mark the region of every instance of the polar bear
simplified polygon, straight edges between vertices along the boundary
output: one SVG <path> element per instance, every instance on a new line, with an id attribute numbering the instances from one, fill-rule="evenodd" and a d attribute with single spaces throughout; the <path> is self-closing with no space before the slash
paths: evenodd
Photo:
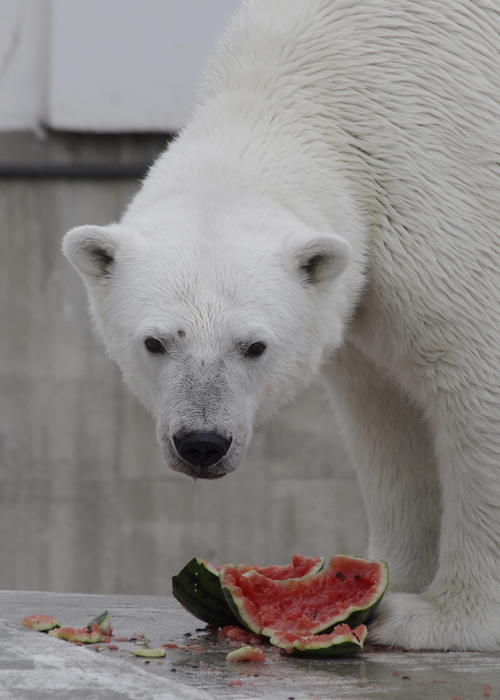
<path id="1" fill-rule="evenodd" d="M 244 3 L 224 36 L 207 71 L 197 108 L 188 126 L 155 164 L 120 222 L 106 227 L 84 226 L 67 233 L 63 251 L 84 278 L 93 315 L 111 356 L 116 359 L 128 384 L 156 418 L 160 443 L 169 466 L 197 478 L 218 478 L 239 466 L 255 426 L 264 422 L 321 374 L 331 391 L 366 504 L 370 531 L 369 556 L 389 563 L 391 587 L 371 628 L 372 640 L 406 648 L 500 650 L 500 72 L 500 9 L 490 0 L 255 0 Z"/>

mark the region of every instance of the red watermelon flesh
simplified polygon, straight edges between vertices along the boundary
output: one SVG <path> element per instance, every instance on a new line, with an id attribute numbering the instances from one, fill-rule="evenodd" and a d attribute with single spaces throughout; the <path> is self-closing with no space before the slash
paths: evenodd
<path id="1" fill-rule="evenodd" d="M 265 567 L 245 565 L 240 565 L 236 568 L 242 573 L 250 571 L 256 571 L 260 574 L 272 580 L 284 580 L 292 578 L 298 578 L 318 572 L 324 563 L 322 557 L 307 557 L 296 554 L 292 556 L 292 563 L 287 565 L 270 565 Z"/>
<path id="2" fill-rule="evenodd" d="M 242 574 L 252 570 L 257 571 L 264 576 L 273 580 L 283 580 L 293 578 L 297 578 L 316 573 L 323 567 L 323 557 L 307 557 L 302 555 L 294 554 L 292 557 L 292 563 L 287 565 L 271 565 L 263 567 L 256 565 L 249 565 L 243 564 L 235 566 Z M 205 562 L 206 566 L 213 568 L 215 572 L 220 572 L 221 566 L 212 566 L 209 562 Z"/>
<path id="3" fill-rule="evenodd" d="M 381 598 L 388 582 L 387 565 L 383 562 L 374 562 L 363 559 L 341 555 L 332 557 L 326 568 L 319 573 L 301 578 L 275 581 L 254 570 L 243 572 L 236 567 L 226 566 L 221 567 L 220 578 L 226 598 L 233 611 L 248 629 L 258 634 L 269 636 L 278 631 L 300 634 L 315 634 L 332 630 L 335 625 L 345 621 L 353 626 L 367 619 Z"/>

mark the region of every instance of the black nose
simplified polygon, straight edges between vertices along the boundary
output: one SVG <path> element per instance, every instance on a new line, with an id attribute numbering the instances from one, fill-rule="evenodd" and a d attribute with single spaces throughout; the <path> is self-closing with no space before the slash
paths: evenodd
<path id="1" fill-rule="evenodd" d="M 188 463 L 194 467 L 202 468 L 211 466 L 217 463 L 228 451 L 231 444 L 231 439 L 227 439 L 215 433 L 196 433 L 191 433 L 173 437 L 173 441 L 178 454 Z"/>

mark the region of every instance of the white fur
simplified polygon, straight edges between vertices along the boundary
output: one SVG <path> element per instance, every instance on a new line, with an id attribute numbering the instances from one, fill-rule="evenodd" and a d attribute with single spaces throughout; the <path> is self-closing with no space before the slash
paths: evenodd
<path id="1" fill-rule="evenodd" d="M 370 525 L 370 556 L 388 561 L 392 588 L 371 631 L 377 641 L 414 648 L 496 650 L 500 648 L 500 249 L 500 12 L 494 0 L 257 0 L 245 3 L 223 40 L 207 73 L 197 112 L 181 136 L 157 162 L 119 225 L 103 229 L 83 227 L 66 234 L 65 251 L 87 283 L 92 311 L 111 355 L 119 362 L 127 382 L 158 419 L 158 434 L 170 466 L 190 473 L 173 452 L 171 436 L 182 427 L 218 431 L 234 438 L 230 451 L 210 477 L 222 476 L 240 463 L 253 428 L 293 398 L 321 369 L 332 392 L 365 498 Z M 149 335 L 162 338 L 169 352 L 161 356 L 147 355 L 143 339 Z M 244 358 L 242 346 L 264 340 L 269 348 L 261 358 Z M 302 268 L 317 254 L 323 262 L 309 282 Z M 91 252 L 101 239 L 100 258 Z"/>

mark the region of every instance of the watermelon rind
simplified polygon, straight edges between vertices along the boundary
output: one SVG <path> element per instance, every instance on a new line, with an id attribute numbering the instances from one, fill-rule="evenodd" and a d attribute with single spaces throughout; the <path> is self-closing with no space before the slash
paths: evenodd
<path id="1" fill-rule="evenodd" d="M 247 645 L 228 653 L 225 660 L 230 663 L 248 662 L 253 663 L 265 662 L 265 658 L 263 653 L 260 649 Z"/>
<path id="2" fill-rule="evenodd" d="M 313 641 L 305 642 L 299 637 L 293 642 L 291 649 L 289 643 L 283 642 L 279 632 L 274 633 L 270 639 L 270 643 L 291 653 L 296 656 L 311 657 L 337 657 L 351 655 L 362 651 L 364 642 L 367 635 L 367 628 L 363 625 L 364 630 L 361 631 L 359 625 L 355 632 L 352 630 L 343 633 L 330 640 L 321 639 L 322 635 L 315 635 L 319 638 Z"/>
<path id="3" fill-rule="evenodd" d="M 48 632 L 49 635 L 66 641 L 75 642 L 79 642 L 85 644 L 94 644 L 102 641 L 102 636 L 96 623 L 94 622 L 91 627 L 90 631 L 84 628 L 77 630 L 71 627 L 62 627 L 59 629 L 53 629 Z"/>
<path id="4" fill-rule="evenodd" d="M 112 629 L 108 611 L 106 609 L 104 612 L 97 616 L 87 624 L 87 631 L 91 631 L 94 622 L 96 623 L 101 634 L 107 636 L 112 636 L 113 629 Z"/>
<path id="5" fill-rule="evenodd" d="M 51 615 L 31 615 L 24 618 L 20 622 L 21 625 L 40 632 L 47 632 L 53 629 L 62 627 L 61 625 L 55 617 Z"/>
<path id="6" fill-rule="evenodd" d="M 230 625 L 240 625 L 239 621 L 233 614 L 227 603 L 222 590 L 217 569 L 205 560 L 195 557 L 188 562 L 181 572 L 172 578 L 172 591 L 173 595 L 185 609 L 197 618 L 209 624 L 219 627 Z"/>
<path id="7" fill-rule="evenodd" d="M 360 570 L 364 563 L 369 564 L 378 563 L 380 570 L 380 582 L 373 592 L 368 605 L 359 606 L 351 605 L 345 608 L 342 613 L 333 616 L 327 621 L 311 628 L 308 633 L 315 634 L 324 634 L 333 631 L 334 627 L 343 622 L 353 628 L 370 620 L 381 600 L 387 587 L 389 578 L 388 568 L 386 562 L 374 562 L 363 558 L 344 555 L 339 556 L 360 564 Z M 226 565 L 221 567 L 219 576 L 223 592 L 229 607 L 234 615 L 245 628 L 253 632 L 270 638 L 276 630 L 272 626 L 261 627 L 257 619 L 254 619 L 245 607 L 245 598 L 241 596 L 240 589 L 225 584 L 226 574 L 232 567 Z M 302 579 L 311 579 L 311 583 L 319 577 L 324 577 L 333 569 L 337 568 L 338 557 L 332 557 L 325 568 L 321 572 L 307 576 Z M 288 580 L 274 582 L 279 586 L 293 586 L 298 579 L 288 579 Z M 247 577 L 255 575 L 255 571 L 242 574 Z"/>
<path id="8" fill-rule="evenodd" d="M 132 654 L 139 657 L 154 658 L 161 658 L 166 656 L 166 652 L 163 647 L 157 648 L 145 648 L 141 647 L 131 651 Z"/>

